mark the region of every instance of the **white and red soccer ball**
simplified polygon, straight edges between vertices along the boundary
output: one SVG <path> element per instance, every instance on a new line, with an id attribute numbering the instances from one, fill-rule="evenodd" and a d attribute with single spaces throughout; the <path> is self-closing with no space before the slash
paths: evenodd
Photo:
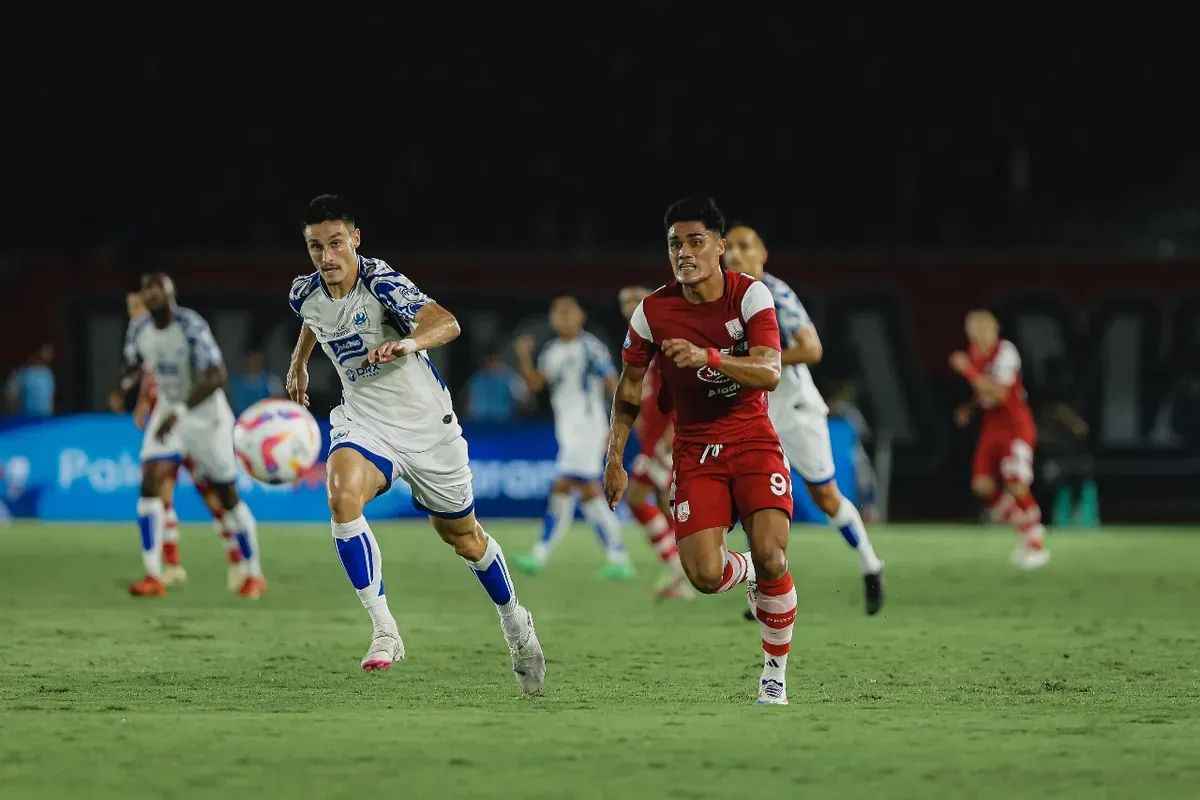
<path id="1" fill-rule="evenodd" d="M 294 483 L 313 467 L 321 454 L 322 444 L 319 426 L 311 414 L 302 406 L 290 400 L 279 398 L 268 398 L 253 404 L 238 417 L 233 434 L 235 453 L 244 470 L 252 477 L 261 482 L 272 485 Z"/>

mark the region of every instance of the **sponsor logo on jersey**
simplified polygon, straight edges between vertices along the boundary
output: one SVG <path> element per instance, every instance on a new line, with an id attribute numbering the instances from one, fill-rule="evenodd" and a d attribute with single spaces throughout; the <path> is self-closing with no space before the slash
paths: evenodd
<path id="1" fill-rule="evenodd" d="M 344 373 L 348 381 L 353 383 L 360 378 L 372 378 L 381 374 L 382 370 L 381 365 L 369 364 L 365 366 L 354 368 L 346 368 Z"/>
<path id="2" fill-rule="evenodd" d="M 338 359 L 339 363 L 344 364 L 355 358 L 365 357 L 368 352 L 368 348 L 360 335 L 355 334 L 341 339 L 332 340 L 328 343 L 333 356 Z"/>
<path id="3" fill-rule="evenodd" d="M 331 437 L 331 442 L 338 442 L 348 437 L 349 431 L 348 429 L 340 429 L 342 430 L 335 431 Z"/>
<path id="4" fill-rule="evenodd" d="M 742 338 L 744 334 L 744 329 L 739 319 L 734 318 L 726 322 L 725 327 L 731 338 L 738 340 Z"/>
<path id="5" fill-rule="evenodd" d="M 354 313 L 352 321 L 353 328 L 356 330 L 361 331 L 367 328 L 369 323 L 369 317 L 365 309 L 360 309 Z"/>

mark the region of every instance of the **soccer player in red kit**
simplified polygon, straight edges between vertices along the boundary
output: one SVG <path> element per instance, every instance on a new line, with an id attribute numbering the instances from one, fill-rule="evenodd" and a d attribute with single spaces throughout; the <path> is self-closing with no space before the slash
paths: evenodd
<path id="1" fill-rule="evenodd" d="M 623 349 L 624 368 L 615 393 L 604 489 L 614 509 L 629 483 L 621 458 L 642 401 L 644 376 L 656 354 L 675 410 L 672 496 L 680 561 L 692 585 L 703 594 L 725 592 L 746 581 L 760 623 L 765 661 L 758 691 L 759 704 L 786 704 L 786 665 L 796 611 L 796 594 L 787 564 L 787 543 L 793 506 L 789 467 L 767 412 L 767 393 L 778 385 L 781 369 L 780 338 L 771 295 L 764 285 L 744 275 L 723 270 L 719 260 L 726 247 L 723 216 L 711 198 L 688 198 L 670 205 L 663 220 L 674 279 L 645 298 L 633 312 Z M 748 535 L 749 553 L 729 552 L 724 544 L 727 531 L 740 520 Z"/>
<path id="2" fill-rule="evenodd" d="M 974 457 L 972 489 L 984 502 L 995 519 L 1012 524 L 1022 536 L 1022 542 L 1012 553 L 1012 563 L 1019 568 L 1034 569 L 1044 566 L 1050 558 L 1045 546 L 1041 512 L 1030 490 L 1033 477 L 1033 455 L 1036 442 L 1036 428 L 1023 385 L 1020 356 L 1012 342 L 1000 338 L 998 320 L 990 311 L 973 309 L 966 316 L 965 331 L 970 344 L 968 351 L 956 351 L 950 355 L 950 366 L 966 379 L 974 393 L 972 400 L 956 408 L 955 421 L 962 428 L 969 424 L 975 408 L 983 408 L 983 422 Z M 1004 482 L 1002 487 L 997 484 L 997 476 Z"/>
<path id="3" fill-rule="evenodd" d="M 655 588 L 655 595 L 661 598 L 676 598 L 691 599 L 695 595 L 680 565 L 669 503 L 669 495 L 672 472 L 673 412 L 669 398 L 662 390 L 661 368 L 657 357 L 652 360 L 644 378 L 641 408 L 635 426 L 641 448 L 634 461 L 630 485 L 626 501 L 633 515 L 641 526 L 665 569 Z M 619 292 L 619 302 L 624 317 L 629 320 L 644 298 L 651 293 L 648 288 L 630 285 Z"/>

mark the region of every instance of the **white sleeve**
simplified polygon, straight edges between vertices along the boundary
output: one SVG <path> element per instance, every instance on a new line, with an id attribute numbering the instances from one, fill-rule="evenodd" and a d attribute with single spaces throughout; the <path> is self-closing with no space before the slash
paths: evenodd
<path id="1" fill-rule="evenodd" d="M 598 338 L 589 336 L 585 343 L 585 351 L 588 357 L 588 369 L 603 377 L 615 374 L 615 369 L 610 351 Z"/>
<path id="2" fill-rule="evenodd" d="M 634 311 L 630 321 L 630 325 L 635 332 L 643 339 L 647 341 L 653 341 L 653 335 L 644 308 L 644 301 L 638 304 Z"/>
<path id="3" fill-rule="evenodd" d="M 190 315 L 185 318 L 181 313 L 180 320 L 190 347 L 193 361 L 197 369 L 204 371 L 211 367 L 223 365 L 223 357 L 207 322 L 197 315 Z"/>
<path id="4" fill-rule="evenodd" d="M 1015 381 L 1021 368 L 1021 358 L 1016 348 L 1009 340 L 1002 340 L 999 345 L 999 349 L 990 369 L 990 376 L 999 384 L 1006 387 L 1012 385 Z"/>
<path id="5" fill-rule="evenodd" d="M 769 290 L 761 281 L 754 281 L 747 289 L 742 299 L 741 310 L 743 321 L 748 321 L 761 311 L 774 308 L 774 302 Z"/>
<path id="6" fill-rule="evenodd" d="M 382 265 L 364 276 L 368 290 L 391 316 L 408 329 L 400 332 L 405 335 L 410 334 L 415 326 L 415 317 L 418 311 L 426 305 L 434 301 L 419 289 L 404 275 Z"/>
<path id="7" fill-rule="evenodd" d="M 137 343 L 137 335 L 140 331 L 140 327 L 137 323 L 137 320 L 131 320 L 128 324 L 123 350 L 124 363 L 128 367 L 134 367 L 139 365 L 142 361 Z"/>
<path id="8" fill-rule="evenodd" d="M 556 376 L 558 359 L 555 358 L 555 349 L 552 343 L 544 346 L 537 358 L 536 367 L 537 371 L 548 379 L 553 381 Z"/>
<path id="9" fill-rule="evenodd" d="M 813 324 L 809 314 L 800 300 L 787 284 L 777 278 L 773 283 L 774 290 L 772 294 L 779 326 L 782 331 L 795 338 L 802 329 Z"/>

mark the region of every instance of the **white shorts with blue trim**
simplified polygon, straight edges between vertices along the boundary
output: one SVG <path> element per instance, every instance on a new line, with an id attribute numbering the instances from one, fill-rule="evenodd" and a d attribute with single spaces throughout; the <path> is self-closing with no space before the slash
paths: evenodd
<path id="1" fill-rule="evenodd" d="M 214 398 L 186 414 L 163 440 L 159 441 L 155 434 L 170 408 L 168 404 L 161 402 L 157 403 L 147 422 L 140 454 L 141 461 L 172 461 L 178 464 L 184 456 L 190 459 L 194 467 L 194 476 L 216 484 L 233 483 L 237 477 L 237 466 L 233 445 L 233 432 L 235 420 L 227 402 L 218 402 Z"/>
<path id="2" fill-rule="evenodd" d="M 402 452 L 356 421 L 348 419 L 339 407 L 331 415 L 331 452 L 344 448 L 355 450 L 378 468 L 387 481 L 386 491 L 396 479 L 402 480 L 410 487 L 414 507 L 433 516 L 449 519 L 465 517 L 475 509 L 467 442 L 461 435 L 425 451 L 417 452 Z"/>
<path id="3" fill-rule="evenodd" d="M 559 476 L 583 480 L 598 480 L 602 477 L 607 446 L 607 430 L 596 431 L 586 430 L 567 437 L 559 437 L 558 442 L 558 449 L 556 461 L 556 471 Z"/>
<path id="4" fill-rule="evenodd" d="M 836 475 L 830 439 L 827 414 L 818 412 L 790 411 L 785 419 L 773 421 L 785 454 L 792 467 L 808 484 L 819 485 L 832 481 Z"/>

